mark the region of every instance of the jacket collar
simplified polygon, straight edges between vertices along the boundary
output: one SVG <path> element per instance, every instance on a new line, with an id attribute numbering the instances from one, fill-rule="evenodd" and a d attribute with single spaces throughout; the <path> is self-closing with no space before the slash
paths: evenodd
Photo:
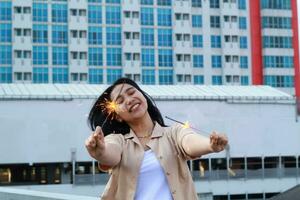
<path id="1" fill-rule="evenodd" d="M 164 129 L 159 123 L 155 122 L 153 131 L 152 132 L 151 139 L 154 138 L 162 137 L 164 130 Z M 130 132 L 124 135 L 125 139 L 130 139 L 135 138 L 133 139 L 138 139 L 136 135 L 132 129 L 130 129 Z"/>

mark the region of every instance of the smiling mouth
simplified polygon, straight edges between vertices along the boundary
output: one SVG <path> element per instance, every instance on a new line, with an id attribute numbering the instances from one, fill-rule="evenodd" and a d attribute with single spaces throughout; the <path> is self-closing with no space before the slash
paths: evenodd
<path id="1" fill-rule="evenodd" d="M 140 103 L 136 103 L 138 104 L 135 104 L 129 108 L 129 112 L 131 112 L 135 110 L 139 107 Z"/>

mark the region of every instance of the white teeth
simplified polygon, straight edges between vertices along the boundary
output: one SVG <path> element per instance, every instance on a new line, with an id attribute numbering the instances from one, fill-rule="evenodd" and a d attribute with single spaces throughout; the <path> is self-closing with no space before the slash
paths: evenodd
<path id="1" fill-rule="evenodd" d="M 140 104 L 136 104 L 129 110 L 131 111 L 135 110 Z"/>

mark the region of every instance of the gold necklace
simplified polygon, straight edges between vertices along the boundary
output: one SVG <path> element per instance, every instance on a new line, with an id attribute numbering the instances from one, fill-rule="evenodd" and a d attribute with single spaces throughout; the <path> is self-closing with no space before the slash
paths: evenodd
<path id="1" fill-rule="evenodd" d="M 144 138 L 148 138 L 152 135 L 150 134 L 142 136 L 138 136 L 136 137 L 140 139 Z"/>

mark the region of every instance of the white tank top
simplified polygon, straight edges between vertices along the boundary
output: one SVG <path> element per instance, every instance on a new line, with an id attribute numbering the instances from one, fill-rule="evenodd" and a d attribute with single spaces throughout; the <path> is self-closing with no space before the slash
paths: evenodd
<path id="1" fill-rule="evenodd" d="M 157 200 L 161 199 L 166 200 L 172 200 L 172 196 L 169 187 L 164 171 L 152 150 L 148 150 L 144 152 L 144 157 L 141 166 L 138 179 L 135 197 L 133 198 L 136 200 Z"/>

